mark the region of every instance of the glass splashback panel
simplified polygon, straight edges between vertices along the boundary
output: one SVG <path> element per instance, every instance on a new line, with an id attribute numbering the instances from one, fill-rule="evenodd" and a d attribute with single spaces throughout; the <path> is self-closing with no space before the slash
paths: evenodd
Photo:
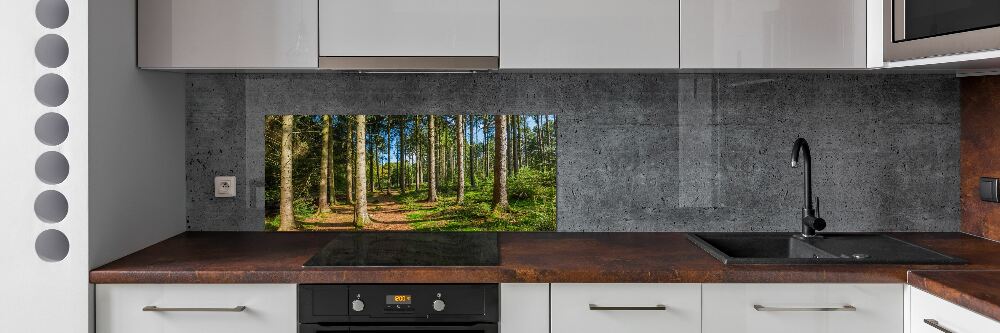
<path id="1" fill-rule="evenodd" d="M 556 224 L 556 120 L 554 115 L 267 115 L 264 120 L 265 157 L 265 229 L 283 231 L 555 231 Z"/>

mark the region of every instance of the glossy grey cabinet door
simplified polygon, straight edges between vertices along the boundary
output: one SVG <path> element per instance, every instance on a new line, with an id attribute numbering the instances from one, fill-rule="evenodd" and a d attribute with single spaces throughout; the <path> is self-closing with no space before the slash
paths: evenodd
<path id="1" fill-rule="evenodd" d="M 322 56 L 371 57 L 417 56 L 424 57 L 499 57 L 499 0 L 319 0 L 320 16 L 320 52 Z"/>
<path id="2" fill-rule="evenodd" d="M 876 14 L 868 15 L 870 1 L 860 0 L 803 0 L 787 1 L 765 0 L 681 0 L 680 68 L 702 69 L 731 68 L 764 69 L 800 68 L 817 69 L 864 68 L 881 65 L 881 48 L 879 44 L 870 49 L 869 42 L 881 41 L 879 25 L 869 21 Z M 869 65 L 870 57 L 876 60 Z"/>
<path id="3" fill-rule="evenodd" d="M 506 69 L 677 69 L 679 62 L 679 0 L 620 0 L 616 1 L 598 0 L 502 0 L 500 4 L 500 67 Z"/>
<path id="4" fill-rule="evenodd" d="M 317 0 L 138 0 L 138 65 L 143 68 L 186 69 L 221 69 L 318 68 L 318 29 Z"/>

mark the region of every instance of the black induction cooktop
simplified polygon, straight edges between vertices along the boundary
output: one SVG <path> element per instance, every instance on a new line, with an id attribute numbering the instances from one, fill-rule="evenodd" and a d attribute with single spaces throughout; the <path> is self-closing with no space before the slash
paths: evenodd
<path id="1" fill-rule="evenodd" d="M 335 234 L 334 238 L 302 266 L 308 267 L 353 266 L 494 266 L 499 264 L 498 234 L 490 232 L 344 232 Z"/>

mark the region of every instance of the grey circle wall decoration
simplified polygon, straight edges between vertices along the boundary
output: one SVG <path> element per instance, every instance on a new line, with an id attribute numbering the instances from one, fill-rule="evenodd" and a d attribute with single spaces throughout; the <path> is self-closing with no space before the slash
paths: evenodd
<path id="1" fill-rule="evenodd" d="M 42 76 L 37 80 L 34 88 L 34 92 L 37 100 L 42 104 L 49 107 L 57 107 L 64 103 L 68 97 L 69 89 L 68 85 L 64 78 L 56 74 L 50 73 Z"/>
<path id="2" fill-rule="evenodd" d="M 50 112 L 42 115 L 36 122 L 34 130 L 37 139 L 41 142 L 47 145 L 52 146 L 58 145 L 65 141 L 68 136 L 69 128 L 69 124 L 65 117 L 57 113 Z"/>
<path id="3" fill-rule="evenodd" d="M 44 183 L 51 185 L 62 183 L 68 176 L 69 166 L 68 161 L 64 155 L 58 152 L 53 151 L 49 151 L 40 155 L 36 161 L 35 168 L 36 176 Z"/>
<path id="4" fill-rule="evenodd" d="M 65 0 L 40 0 L 36 5 L 35 12 L 36 18 L 39 23 L 46 28 L 53 29 L 61 27 L 68 20 L 69 8 Z"/>
<path id="5" fill-rule="evenodd" d="M 65 38 L 56 34 L 47 34 L 38 39 L 34 49 L 35 57 L 39 64 L 48 68 L 58 68 L 67 62 L 69 54 L 69 45 Z M 47 73 L 38 78 L 34 85 L 34 94 L 39 103 L 48 107 L 58 107 L 68 100 L 69 90 L 67 81 L 60 75 L 53 73 Z M 59 223 L 68 216 L 68 200 L 64 194 L 55 190 L 46 190 L 39 194 L 34 201 L 34 209 L 37 219 L 47 223 Z M 47 229 L 37 235 L 34 246 L 36 253 L 41 260 L 48 262 L 59 262 L 66 258 L 69 252 L 69 238 L 62 232 L 55 229 Z M 69 174 L 69 162 L 62 153 L 55 151 L 48 151 L 41 154 L 35 162 L 35 173 L 40 181 L 49 185 L 59 184 L 66 180 Z M 62 144 L 68 138 L 69 124 L 65 117 L 57 113 L 50 112 L 42 115 L 36 120 L 34 129 L 36 137 L 43 144 L 53 146 Z M 45 28 L 56 29 L 63 26 L 69 19 L 69 7 L 66 0 L 38 0 L 35 9 L 36 20 Z"/>
<path id="6" fill-rule="evenodd" d="M 68 255 L 70 243 L 65 234 L 58 230 L 53 229 L 49 229 L 40 233 L 37 237 L 35 243 L 35 250 L 37 255 L 43 260 L 49 262 L 57 262 L 62 260 Z"/>
<path id="7" fill-rule="evenodd" d="M 35 51 L 35 55 L 38 62 L 44 66 L 50 68 L 55 68 L 64 64 L 68 58 L 69 49 L 66 40 L 61 36 L 54 34 L 48 34 L 43 36 L 36 42 Z"/>
<path id="8" fill-rule="evenodd" d="M 66 197 L 60 192 L 53 190 L 46 190 L 37 196 L 34 203 L 34 210 L 38 218 L 44 222 L 51 223 L 58 223 L 65 219 L 68 213 L 68 202 Z"/>

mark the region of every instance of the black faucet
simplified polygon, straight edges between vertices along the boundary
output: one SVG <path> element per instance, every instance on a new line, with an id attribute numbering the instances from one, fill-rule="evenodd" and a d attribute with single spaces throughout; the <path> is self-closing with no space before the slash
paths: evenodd
<path id="1" fill-rule="evenodd" d="M 804 197 L 804 202 L 802 210 L 802 237 L 817 237 L 816 232 L 825 229 L 826 225 L 825 220 L 817 216 L 817 212 L 813 209 L 812 198 L 811 158 L 810 151 L 807 141 L 803 138 L 798 138 L 794 143 L 791 161 L 791 166 L 796 169 L 799 164 L 799 157 L 801 151 L 805 168 L 803 175 L 804 177 L 803 191 Z M 817 207 L 818 205 L 818 197 L 817 199 Z"/>

